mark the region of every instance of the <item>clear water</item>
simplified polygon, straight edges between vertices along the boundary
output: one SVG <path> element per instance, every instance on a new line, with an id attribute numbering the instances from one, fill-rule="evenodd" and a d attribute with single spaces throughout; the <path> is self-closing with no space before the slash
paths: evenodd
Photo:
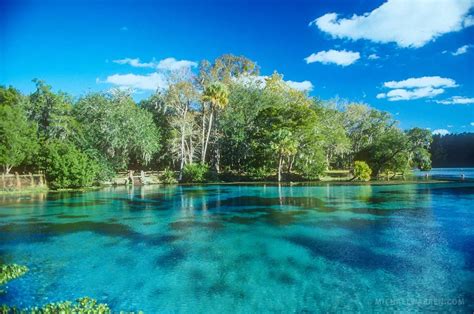
<path id="1" fill-rule="evenodd" d="M 428 178 L 437 179 L 441 179 L 474 180 L 474 168 L 434 168 L 429 171 L 414 171 L 414 175 L 417 177 L 426 177 L 428 174 Z"/>
<path id="2" fill-rule="evenodd" d="M 442 184 L 298 186 L 224 185 L 127 188 L 110 189 L 84 193 L 52 193 L 19 199 L 3 198 L 0 209 L 0 258 L 2 262 L 23 264 L 31 268 L 28 274 L 9 283 L 6 294 L 0 295 L 0 302 L 24 307 L 86 296 L 93 297 L 117 310 L 142 310 L 149 313 L 164 312 L 246 313 L 251 312 L 368 312 L 417 311 L 470 312 L 474 309 L 474 183 L 440 183 Z"/>

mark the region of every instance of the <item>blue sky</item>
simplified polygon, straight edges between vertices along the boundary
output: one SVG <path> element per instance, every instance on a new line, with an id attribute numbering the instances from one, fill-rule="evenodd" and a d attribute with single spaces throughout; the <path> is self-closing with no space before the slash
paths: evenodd
<path id="1" fill-rule="evenodd" d="M 25 93 L 33 90 L 32 78 L 44 79 L 55 88 L 78 96 L 88 91 L 105 90 L 115 86 L 130 87 L 136 90 L 135 98 L 140 99 L 150 94 L 155 87 L 166 87 L 165 76 L 171 69 L 184 68 L 195 70 L 194 64 L 203 59 L 211 60 L 225 53 L 244 55 L 260 64 L 262 75 L 270 75 L 275 69 L 296 87 L 310 90 L 310 94 L 325 99 L 337 98 L 366 103 L 374 107 L 391 112 L 400 121 L 403 128 L 418 126 L 452 133 L 474 131 L 474 0 L 427 0 L 351 1 L 347 0 L 325 1 L 235 1 L 52 1 L 0 0 L 0 84 L 15 86 Z"/>

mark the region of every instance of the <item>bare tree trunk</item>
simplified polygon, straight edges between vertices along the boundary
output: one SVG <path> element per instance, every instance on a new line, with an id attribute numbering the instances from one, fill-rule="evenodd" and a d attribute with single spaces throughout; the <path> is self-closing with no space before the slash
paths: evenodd
<path id="1" fill-rule="evenodd" d="M 205 111 L 203 107 L 202 118 L 202 128 L 201 145 L 201 163 L 204 163 L 205 161 L 205 154 L 204 150 L 205 142 L 205 132 L 206 128 L 205 123 Z"/>
<path id="2" fill-rule="evenodd" d="M 205 163 L 205 159 L 207 151 L 210 135 L 212 127 L 213 117 L 213 111 L 211 111 L 209 119 L 207 134 L 206 139 L 204 146 L 202 161 L 204 163 Z"/>
<path id="3" fill-rule="evenodd" d="M 283 158 L 281 154 L 279 158 L 278 169 L 278 182 L 281 182 L 281 179 L 282 175 L 281 177 L 282 170 Z"/>
<path id="4" fill-rule="evenodd" d="M 184 158 L 185 160 L 184 151 L 184 126 L 185 125 L 181 126 L 181 156 L 180 167 L 179 178 L 180 182 L 182 180 L 182 176 L 184 165 Z"/>

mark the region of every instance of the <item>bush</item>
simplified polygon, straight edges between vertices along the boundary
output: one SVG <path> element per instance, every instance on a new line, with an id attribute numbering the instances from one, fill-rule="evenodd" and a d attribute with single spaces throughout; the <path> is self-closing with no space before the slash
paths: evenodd
<path id="1" fill-rule="evenodd" d="M 247 171 L 247 173 L 250 179 L 253 180 L 259 181 L 267 179 L 268 177 L 272 175 L 272 171 L 266 167 L 264 165 L 263 167 L 251 168 Z"/>
<path id="2" fill-rule="evenodd" d="M 208 180 L 210 175 L 209 173 L 209 169 L 208 165 L 199 163 L 199 164 L 186 164 L 183 170 L 183 176 L 182 181 L 185 182 L 204 182 Z"/>
<path id="3" fill-rule="evenodd" d="M 354 166 L 354 171 L 353 169 L 354 174 L 354 178 L 358 180 L 366 181 L 370 180 L 372 172 L 372 171 L 365 161 L 355 161 Z"/>
<path id="4" fill-rule="evenodd" d="M 165 169 L 163 172 L 163 174 L 161 176 L 160 181 L 165 184 L 175 184 L 178 182 L 176 178 L 175 172 L 169 169 Z"/>
<path id="5" fill-rule="evenodd" d="M 74 188 L 87 187 L 93 185 L 97 176 L 98 166 L 88 155 L 78 150 L 73 144 L 67 142 L 63 142 L 56 140 L 47 142 L 44 148 L 43 157 L 43 166 L 48 184 L 52 189 L 67 188 Z"/>

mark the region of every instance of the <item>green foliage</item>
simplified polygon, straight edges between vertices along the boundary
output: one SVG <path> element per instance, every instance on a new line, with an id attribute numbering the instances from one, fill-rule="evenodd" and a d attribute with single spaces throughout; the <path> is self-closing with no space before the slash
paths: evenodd
<path id="1" fill-rule="evenodd" d="M 4 264 L 0 265 L 0 285 L 3 285 L 12 280 L 24 275 L 28 270 L 27 266 L 23 266 L 15 264 Z"/>
<path id="2" fill-rule="evenodd" d="M 354 167 L 353 171 L 355 179 L 363 181 L 369 181 L 371 177 L 372 171 L 367 163 L 363 161 L 355 161 L 354 163 Z"/>
<path id="3" fill-rule="evenodd" d="M 372 108 L 364 104 L 342 104 L 337 101 L 323 102 L 289 86 L 282 76 L 276 72 L 262 81 L 257 64 L 242 56 L 224 55 L 212 62 L 202 61 L 198 73 L 169 73 L 170 87 L 136 104 L 129 93 L 117 90 L 109 93 L 90 93 L 76 100 L 62 92 L 53 92 L 52 88 L 41 81 L 35 80 L 36 90 L 28 96 L 24 96 L 14 89 L 0 87 L 0 162 L 6 172 L 12 168 L 29 171 L 44 169 L 51 188 L 80 187 L 87 186 L 101 180 L 108 181 L 119 170 L 154 170 L 167 169 L 161 178 L 162 182 L 175 183 L 174 170 L 180 171 L 184 182 L 203 182 L 211 179 L 210 167 L 219 175 L 223 169 L 234 178 L 246 174 L 256 181 L 277 175 L 278 179 L 296 179 L 317 180 L 328 169 L 349 169 L 356 160 L 365 162 L 373 171 L 374 176 L 384 173 L 402 173 L 413 167 L 426 170 L 431 168 L 430 148 L 432 139 L 429 131 L 417 128 L 404 132 L 397 127 L 397 122 L 387 113 Z M 441 152 L 435 144 L 434 151 Z"/>
<path id="4" fill-rule="evenodd" d="M 247 173 L 248 177 L 252 180 L 260 181 L 265 180 L 266 180 L 273 174 L 272 171 L 265 166 L 261 166 L 263 167 L 251 168 L 247 171 Z"/>
<path id="5" fill-rule="evenodd" d="M 152 115 L 147 111 L 138 107 L 128 95 L 118 91 L 110 95 L 104 94 L 90 94 L 80 99 L 74 108 L 74 114 L 82 125 L 87 128 L 85 135 L 87 148 L 91 148 L 97 150 L 103 155 L 105 159 L 117 169 L 126 169 L 131 165 L 144 165 L 148 164 L 161 147 L 160 142 L 160 133 L 159 129 L 155 124 Z"/>
<path id="6" fill-rule="evenodd" d="M 27 120 L 26 114 L 21 104 L 21 95 L 15 90 L 11 88 L 7 89 L 0 87 L 0 163 L 3 167 L 4 173 L 9 173 L 12 167 L 19 166 L 38 151 L 38 140 L 36 134 L 36 124 Z"/>
<path id="7" fill-rule="evenodd" d="M 39 132 L 41 137 L 46 138 L 64 139 L 74 137 L 78 135 L 78 127 L 77 122 L 71 114 L 72 108 L 72 101 L 70 97 L 63 93 L 56 93 L 52 92 L 52 88 L 43 81 L 35 79 L 36 91 L 29 96 L 29 105 L 27 108 L 29 119 L 37 123 Z"/>
<path id="8" fill-rule="evenodd" d="M 52 140 L 47 142 L 43 150 L 43 161 L 46 178 L 50 187 L 54 189 L 87 187 L 93 185 L 97 176 L 98 170 L 98 165 L 88 156 L 84 153 L 80 151 L 72 144 L 68 142 L 62 142 L 58 140 Z"/>
<path id="9" fill-rule="evenodd" d="M 162 174 L 160 179 L 160 183 L 161 182 L 165 184 L 176 184 L 178 183 L 175 172 L 169 169 L 165 169 Z"/>
<path id="10" fill-rule="evenodd" d="M 194 182 L 198 183 L 207 181 L 210 175 L 209 170 L 209 166 L 206 164 L 195 163 L 191 164 L 188 164 L 184 166 L 183 173 L 183 182 Z"/>
<path id="11" fill-rule="evenodd" d="M 33 307 L 26 309 L 21 309 L 4 305 L 0 306 L 0 313 L 20 313 L 43 314 L 63 313 L 86 314 L 105 314 L 112 313 L 112 311 L 107 304 L 99 303 L 94 299 L 88 297 L 84 297 L 76 300 L 76 302 L 67 301 L 63 301 L 52 303 L 47 304 L 40 307 Z"/>

